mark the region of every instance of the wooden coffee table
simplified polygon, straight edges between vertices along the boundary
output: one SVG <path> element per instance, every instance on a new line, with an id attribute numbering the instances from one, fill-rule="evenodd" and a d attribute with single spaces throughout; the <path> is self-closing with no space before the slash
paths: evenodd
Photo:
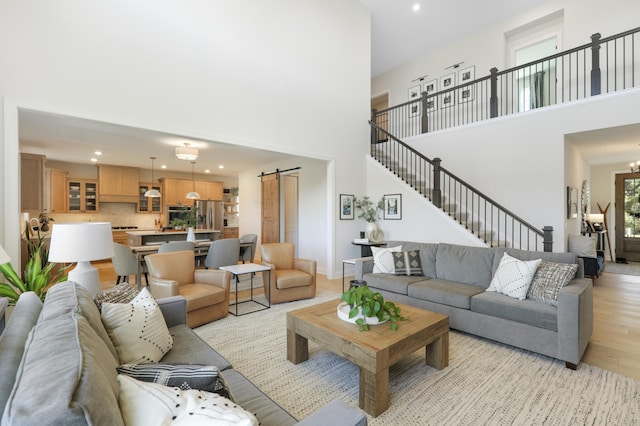
<path id="1" fill-rule="evenodd" d="M 358 332 L 358 326 L 339 319 L 337 315 L 337 305 L 341 302 L 336 300 L 288 312 L 287 317 L 287 359 L 295 364 L 308 360 L 308 339 L 315 341 L 326 349 L 349 360 L 360 367 L 359 392 L 359 406 L 374 417 L 385 411 L 389 404 L 388 387 L 390 366 L 422 347 L 426 347 L 426 363 L 438 369 L 444 369 L 449 363 L 449 320 L 447 316 L 407 305 L 396 304 L 402 308 L 402 316 L 409 316 L 411 320 L 399 322 L 399 329 L 393 332 L 387 324 L 372 326 L 370 331 Z"/>

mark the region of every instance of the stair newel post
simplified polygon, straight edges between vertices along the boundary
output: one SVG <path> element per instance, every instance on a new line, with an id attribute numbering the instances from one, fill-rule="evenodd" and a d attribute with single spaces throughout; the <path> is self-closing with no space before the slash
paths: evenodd
<path id="1" fill-rule="evenodd" d="M 424 133 L 423 134 L 428 132 L 428 125 L 427 104 L 427 92 L 423 91 L 421 94 L 422 111 L 421 118 L 421 133 Z"/>
<path id="2" fill-rule="evenodd" d="M 433 181 L 432 202 L 436 207 L 441 208 L 442 206 L 441 184 L 440 179 L 441 170 L 440 168 L 441 162 L 441 158 L 435 158 L 432 160 L 433 170 Z"/>
<path id="3" fill-rule="evenodd" d="M 551 226 L 546 226 L 542 228 L 543 232 L 543 242 L 544 252 L 552 252 L 553 250 L 553 227 Z"/>
<path id="4" fill-rule="evenodd" d="M 591 36 L 592 43 L 591 50 L 592 61 L 591 70 L 591 94 L 592 96 L 601 94 L 601 82 L 600 55 L 600 43 L 601 33 L 596 33 Z"/>
<path id="5" fill-rule="evenodd" d="M 375 108 L 371 110 L 371 121 L 374 125 L 375 126 L 371 126 L 371 145 L 372 145 L 376 144 L 378 139 L 377 135 L 378 131 L 375 125 L 377 125 L 377 108 L 376 110 Z"/>
<path id="6" fill-rule="evenodd" d="M 497 86 L 498 82 L 497 81 L 497 76 L 498 68 L 494 67 L 490 69 L 490 118 L 494 118 L 498 116 L 498 105 Z"/>

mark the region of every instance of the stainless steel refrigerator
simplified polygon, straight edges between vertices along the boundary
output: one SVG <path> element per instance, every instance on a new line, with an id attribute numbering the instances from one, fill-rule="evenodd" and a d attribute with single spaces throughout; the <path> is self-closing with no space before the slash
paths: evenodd
<path id="1" fill-rule="evenodd" d="M 220 201 L 200 200 L 196 200 L 195 205 L 197 209 L 198 220 L 197 229 L 214 229 L 223 232 L 223 224 L 224 216 L 223 203 Z"/>

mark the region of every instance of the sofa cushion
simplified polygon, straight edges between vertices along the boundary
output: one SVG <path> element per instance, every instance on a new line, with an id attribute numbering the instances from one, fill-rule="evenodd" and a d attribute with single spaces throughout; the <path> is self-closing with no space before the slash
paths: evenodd
<path id="1" fill-rule="evenodd" d="M 68 315 L 74 313 L 79 313 L 85 317 L 89 323 L 106 344 L 115 359 L 117 359 L 117 354 L 114 346 L 101 320 L 100 313 L 96 306 L 91 294 L 86 288 L 79 284 L 71 281 L 65 281 L 67 282 L 57 283 L 48 290 L 42 310 L 40 314 L 39 321 L 47 321 L 62 315 Z"/>
<path id="2" fill-rule="evenodd" d="M 435 243 L 404 242 L 400 241 L 387 241 L 387 245 L 392 247 L 401 246 L 403 250 L 418 250 L 420 254 L 421 265 L 424 277 L 436 278 L 436 256 L 439 244 Z"/>
<path id="3" fill-rule="evenodd" d="M 4 411 L 3 424 L 40 426 L 44 424 L 57 425 L 123 425 L 117 398 L 119 389 L 116 370 L 118 364 L 103 341 L 83 315 L 75 314 L 63 315 L 40 322 L 34 327 L 26 343 L 23 360 L 17 373 L 14 388 Z"/>
<path id="4" fill-rule="evenodd" d="M 422 276 L 423 274 L 421 264 L 420 253 L 416 250 L 411 251 L 407 251 L 393 252 L 392 254 L 394 262 L 395 274 L 398 275 L 405 275 L 409 276 L 414 275 Z"/>
<path id="5" fill-rule="evenodd" d="M 470 309 L 470 303 L 471 297 L 486 290 L 476 285 L 458 283 L 437 279 L 429 279 L 412 283 L 408 287 L 408 296 L 413 298 L 425 300 L 450 306 L 465 309 Z"/>
<path id="6" fill-rule="evenodd" d="M 173 340 L 169 332 L 159 307 L 147 289 L 143 288 L 139 295 L 127 304 L 121 304 L 103 303 L 102 308 L 102 318 L 109 335 L 115 346 L 120 364 L 131 363 L 142 363 L 157 362 L 172 348 Z"/>
<path id="7" fill-rule="evenodd" d="M 578 266 L 577 264 L 571 264 L 542 261 L 535 274 L 530 287 L 528 291 L 527 298 L 554 306 L 557 306 L 557 296 L 560 289 L 568 284 L 575 276 Z"/>
<path id="8" fill-rule="evenodd" d="M 230 392 L 219 373 L 219 369 L 214 366 L 183 364 L 179 365 L 167 364 L 126 364 L 122 365 L 117 368 L 118 373 L 126 375 L 140 381 L 157 383 L 166 386 L 177 387 L 183 390 L 195 389 L 210 392 L 217 393 L 226 398 L 233 400 Z"/>
<path id="9" fill-rule="evenodd" d="M 394 252 L 398 252 L 402 250 L 402 246 L 396 246 L 394 247 L 387 247 L 383 248 L 377 247 L 371 247 L 373 258 L 374 264 L 373 269 L 373 273 L 393 274 L 395 270 L 394 259 L 391 253 Z"/>
<path id="10" fill-rule="evenodd" d="M 391 274 L 380 274 L 368 273 L 363 276 L 363 279 L 370 288 L 374 288 L 400 294 L 406 295 L 408 286 L 412 283 L 424 280 L 426 278 L 422 276 L 398 276 Z"/>
<path id="11" fill-rule="evenodd" d="M 492 277 L 492 271 L 494 255 L 494 249 L 485 247 L 474 247 L 454 245 L 444 243 L 440 243 L 436 253 L 436 278 L 443 280 L 475 285 L 485 288 L 489 287 Z"/>
<path id="12" fill-rule="evenodd" d="M 557 308 L 538 302 L 531 300 L 520 300 L 501 294 L 493 292 L 483 292 L 471 298 L 470 307 L 472 311 L 488 315 L 534 326 L 554 331 L 557 331 Z"/>
<path id="13" fill-rule="evenodd" d="M 118 381 L 121 387 L 119 398 L 122 415 L 127 425 L 166 425 L 170 424 L 189 425 L 228 425 L 257 426 L 258 422 L 254 415 L 227 399 L 215 393 L 195 390 L 182 390 L 176 387 L 170 387 L 152 383 L 142 382 L 125 375 L 118 375 Z"/>
<path id="14" fill-rule="evenodd" d="M 1 414 L 11 392 L 19 365 L 22 359 L 25 344 L 31 330 L 36 323 L 42 308 L 42 302 L 34 292 L 26 292 L 21 294 L 8 321 L 7 327 L 0 337 L 0 411 Z"/>
<path id="15" fill-rule="evenodd" d="M 216 366 L 220 371 L 231 368 L 231 363 L 225 358 L 210 346 L 196 334 L 185 324 L 180 324 L 170 328 L 169 330 L 174 342 L 172 349 L 161 359 L 161 363 L 174 364 L 192 364 L 211 365 Z"/>
<path id="16" fill-rule="evenodd" d="M 533 277 L 542 259 L 527 261 L 522 261 L 511 256 L 506 253 L 503 256 L 487 291 L 501 293 L 521 300 L 525 299 Z"/>

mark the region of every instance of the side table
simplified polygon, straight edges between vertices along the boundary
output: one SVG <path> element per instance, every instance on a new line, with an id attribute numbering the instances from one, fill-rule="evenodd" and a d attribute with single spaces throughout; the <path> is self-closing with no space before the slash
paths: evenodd
<path id="1" fill-rule="evenodd" d="M 372 252 L 371 247 L 377 247 L 386 246 L 386 242 L 385 241 L 379 242 L 357 243 L 359 242 L 352 241 L 351 243 L 355 245 L 359 245 L 361 248 L 361 257 L 370 257 L 372 256 Z"/>
<path id="2" fill-rule="evenodd" d="M 271 276 L 271 269 L 268 267 L 263 265 L 252 263 L 245 263 L 243 264 L 239 264 L 219 267 L 220 270 L 228 271 L 236 277 L 243 274 L 250 274 L 250 281 L 251 285 L 250 290 L 250 297 L 248 300 L 238 301 L 238 289 L 239 281 L 234 279 L 235 285 L 235 303 L 230 303 L 230 307 L 235 305 L 235 312 L 229 309 L 229 313 L 235 316 L 241 316 L 247 314 L 256 312 L 270 308 L 270 285 L 267 286 L 268 290 L 268 297 L 266 294 L 267 304 L 262 303 L 259 301 L 254 299 L 253 292 L 253 273 L 267 271 L 269 272 L 269 283 Z M 241 303 L 247 303 L 249 302 L 253 302 L 259 305 L 263 306 L 263 308 L 258 309 L 243 313 L 244 314 L 238 314 L 238 305 Z"/>

